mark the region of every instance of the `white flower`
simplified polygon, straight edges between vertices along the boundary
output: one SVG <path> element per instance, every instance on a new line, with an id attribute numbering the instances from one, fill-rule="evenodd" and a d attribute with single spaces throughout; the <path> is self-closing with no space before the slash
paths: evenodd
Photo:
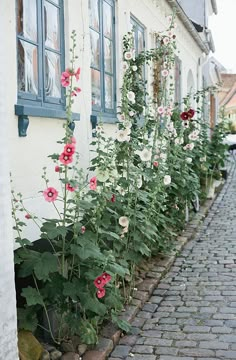
<path id="1" fill-rule="evenodd" d="M 188 157 L 187 156 L 186 161 L 188 164 L 192 163 L 192 158 Z"/>
<path id="2" fill-rule="evenodd" d="M 166 107 L 165 109 L 166 115 L 171 116 L 172 116 L 173 113 L 171 108 L 170 107 Z"/>
<path id="3" fill-rule="evenodd" d="M 166 128 L 171 132 L 173 132 L 175 130 L 174 127 L 174 123 L 171 121 L 167 123 Z"/>
<path id="4" fill-rule="evenodd" d="M 206 160 L 206 156 L 205 156 L 201 158 L 200 157 L 200 162 L 205 162 Z"/>
<path id="5" fill-rule="evenodd" d="M 165 175 L 163 180 L 164 184 L 165 185 L 169 185 L 171 182 L 171 176 L 169 175 Z"/>
<path id="6" fill-rule="evenodd" d="M 132 122 L 128 120 L 126 120 L 123 122 L 123 126 L 126 128 L 127 132 L 129 130 L 130 130 L 132 126 Z M 126 134 L 129 135 L 130 131 L 129 132 L 129 133 Z"/>
<path id="7" fill-rule="evenodd" d="M 97 181 L 98 179 L 101 182 L 106 182 L 109 178 L 109 174 L 107 170 L 103 170 L 98 168 L 96 172 Z"/>
<path id="8" fill-rule="evenodd" d="M 136 186 L 137 184 L 137 188 L 141 188 L 143 183 L 142 180 L 142 176 L 141 176 L 137 179 Z"/>
<path id="9" fill-rule="evenodd" d="M 152 156 L 152 154 L 151 150 L 145 148 L 141 151 L 136 151 L 135 153 L 139 155 L 140 159 L 145 162 L 148 161 L 150 161 Z"/>
<path id="10" fill-rule="evenodd" d="M 157 110 L 159 114 L 163 114 L 164 112 L 164 107 L 163 106 L 159 106 Z"/>
<path id="11" fill-rule="evenodd" d="M 164 71 L 163 69 L 161 73 L 163 77 L 167 77 L 169 73 L 170 72 L 166 69 L 164 69 Z"/>
<path id="12" fill-rule="evenodd" d="M 129 67 L 128 63 L 124 62 L 123 63 L 123 70 L 126 71 L 127 71 Z"/>
<path id="13" fill-rule="evenodd" d="M 129 134 L 128 134 L 126 129 L 124 130 L 120 130 L 117 132 L 116 139 L 120 142 L 127 142 L 125 141 L 129 142 L 130 141 L 130 137 Z"/>
<path id="14" fill-rule="evenodd" d="M 189 128 L 189 121 L 183 121 L 183 123 L 182 124 L 184 128 Z"/>
<path id="15" fill-rule="evenodd" d="M 123 114 L 118 114 L 118 120 L 121 122 L 125 121 L 125 114 L 121 113 Z"/>
<path id="16" fill-rule="evenodd" d="M 188 143 L 190 144 L 186 144 L 183 148 L 185 150 L 192 150 L 194 148 L 194 144 L 192 143 Z"/>
<path id="17" fill-rule="evenodd" d="M 119 218 L 119 223 L 122 227 L 127 228 L 128 228 L 129 224 L 129 219 L 125 216 L 123 216 Z"/>
<path id="18" fill-rule="evenodd" d="M 138 67 L 135 65 L 133 65 L 132 68 L 133 71 L 137 71 Z"/>
<path id="19" fill-rule="evenodd" d="M 135 93 L 133 91 L 129 91 L 127 94 L 127 97 L 130 102 L 134 104 L 135 102 Z"/>
<path id="20" fill-rule="evenodd" d="M 116 188 L 120 195 L 124 196 L 126 193 L 125 189 L 118 185 Z"/>
<path id="21" fill-rule="evenodd" d="M 193 132 L 188 135 L 190 136 L 188 136 L 190 140 L 194 141 L 198 139 L 199 138 L 198 134 L 200 133 L 198 132 L 200 131 L 197 130 L 193 131 Z"/>
<path id="22" fill-rule="evenodd" d="M 135 115 L 134 111 L 129 111 L 129 116 L 132 117 Z"/>
<path id="23" fill-rule="evenodd" d="M 103 128 L 102 124 L 100 124 L 96 126 L 96 132 L 99 134 L 103 133 Z"/>
<path id="24" fill-rule="evenodd" d="M 163 41 L 164 45 L 167 45 L 170 41 L 171 40 L 167 37 L 164 37 Z"/>
<path id="25" fill-rule="evenodd" d="M 125 60 L 129 60 L 133 59 L 133 52 L 132 51 L 128 51 L 124 53 L 124 56 Z"/>

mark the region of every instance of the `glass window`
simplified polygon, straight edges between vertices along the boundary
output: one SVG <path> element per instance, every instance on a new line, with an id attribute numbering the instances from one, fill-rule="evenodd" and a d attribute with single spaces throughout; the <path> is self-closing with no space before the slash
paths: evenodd
<path id="1" fill-rule="evenodd" d="M 145 31 L 144 27 L 134 18 L 132 16 L 130 20 L 131 24 L 132 30 L 134 37 L 134 44 L 137 55 L 138 54 L 145 49 Z"/>
<path id="2" fill-rule="evenodd" d="M 91 55 L 91 71 L 92 105 L 93 111 L 97 111 L 107 113 L 115 113 L 116 109 L 115 88 L 115 55 L 114 57 L 115 41 L 114 20 L 115 18 L 114 7 L 114 0 L 89 0 L 90 37 Z"/>
<path id="3" fill-rule="evenodd" d="M 17 0 L 17 25 L 18 59 L 18 103 L 39 106 L 57 106 L 63 108 L 65 104 L 64 97 L 60 82 L 60 77 L 64 67 L 64 53 L 63 30 L 63 0 Z"/>
<path id="4" fill-rule="evenodd" d="M 181 106 L 181 61 L 176 55 L 175 60 L 175 103 L 179 105 L 180 108 Z"/>

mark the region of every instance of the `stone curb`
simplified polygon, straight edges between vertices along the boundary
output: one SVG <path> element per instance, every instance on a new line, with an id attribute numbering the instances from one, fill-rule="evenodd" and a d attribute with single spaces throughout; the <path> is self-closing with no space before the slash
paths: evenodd
<path id="1" fill-rule="evenodd" d="M 178 254 L 183 248 L 186 243 L 193 239 L 203 221 L 214 204 L 214 211 L 217 211 L 218 204 L 220 203 L 226 192 L 231 179 L 232 179 L 232 173 L 236 166 L 232 164 L 229 170 L 230 173 L 228 178 L 218 190 L 217 194 L 213 198 L 206 201 L 199 211 L 187 225 L 181 235 L 176 238 L 177 245 L 175 246 L 175 250 L 171 255 L 154 260 L 149 268 L 149 270 L 145 272 L 145 278 L 137 287 L 137 291 L 134 291 L 131 304 L 126 306 L 124 311 L 120 317 L 130 323 L 132 323 L 137 313 L 141 310 L 143 306 L 151 297 L 154 290 L 173 264 Z M 101 331 L 101 336 L 97 345 L 93 350 L 88 350 L 82 357 L 83 360 L 106 360 L 120 340 L 122 333 L 116 326 L 109 322 Z M 143 321 L 141 317 L 136 321 Z"/>

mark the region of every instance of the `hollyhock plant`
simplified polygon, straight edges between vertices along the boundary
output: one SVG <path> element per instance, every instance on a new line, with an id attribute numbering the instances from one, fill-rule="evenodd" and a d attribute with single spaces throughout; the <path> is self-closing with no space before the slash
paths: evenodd
<path id="1" fill-rule="evenodd" d="M 112 194 L 110 201 L 114 203 L 116 201 L 116 197 L 115 194 Z"/>
<path id="2" fill-rule="evenodd" d="M 103 275 L 99 276 L 94 280 L 94 283 L 95 287 L 99 289 L 103 288 L 106 283 L 106 280 L 101 276 Z"/>
<path id="3" fill-rule="evenodd" d="M 158 167 L 159 164 L 158 161 L 154 161 L 153 164 L 154 167 Z"/>
<path id="4" fill-rule="evenodd" d="M 56 189 L 52 187 L 48 187 L 47 189 L 43 191 L 43 195 L 45 200 L 48 202 L 53 202 L 57 199 L 58 195 L 58 191 Z"/>
<path id="5" fill-rule="evenodd" d="M 102 289 L 98 289 L 98 292 L 97 290 L 96 294 L 99 299 L 104 297 L 106 292 L 104 288 L 100 288 Z"/>
<path id="6" fill-rule="evenodd" d="M 81 228 L 81 233 L 84 234 L 86 230 L 86 228 L 87 227 L 83 226 Z"/>
<path id="7" fill-rule="evenodd" d="M 105 285 L 109 282 L 111 281 L 111 275 L 106 272 L 105 272 L 101 275 L 105 283 Z"/>
<path id="8" fill-rule="evenodd" d="M 194 117 L 195 113 L 196 112 L 192 109 L 189 109 L 187 113 L 188 113 L 189 118 L 192 119 Z"/>
<path id="9" fill-rule="evenodd" d="M 74 187 L 69 184 L 71 183 L 67 183 L 66 185 L 66 189 L 71 192 L 74 192 L 76 190 L 76 186 Z"/>
<path id="10" fill-rule="evenodd" d="M 79 67 L 74 74 L 76 79 L 76 81 L 78 81 L 80 77 L 81 70 Z"/>
<path id="11" fill-rule="evenodd" d="M 68 87 L 70 84 L 70 73 L 67 71 L 66 71 L 62 73 L 61 78 L 61 85 L 64 87 Z"/>
<path id="12" fill-rule="evenodd" d="M 97 177 L 95 176 L 91 178 L 89 182 L 89 188 L 94 191 L 97 189 Z"/>
<path id="13" fill-rule="evenodd" d="M 189 119 L 189 115 L 188 112 L 182 112 L 180 115 L 181 119 L 184 120 L 184 121 Z"/>
<path id="14" fill-rule="evenodd" d="M 123 227 L 128 227 L 129 225 L 129 221 L 128 217 L 124 216 L 123 216 L 119 218 L 119 224 Z"/>
<path id="15" fill-rule="evenodd" d="M 159 106 L 157 110 L 160 115 L 162 115 L 163 114 L 165 110 L 163 106 Z"/>
<path id="16" fill-rule="evenodd" d="M 127 94 L 127 97 L 130 102 L 134 104 L 135 102 L 135 93 L 133 91 L 129 91 Z"/>
<path id="17" fill-rule="evenodd" d="M 117 133 L 116 138 L 118 142 L 128 142 L 130 141 L 130 137 L 128 132 L 125 128 L 125 130 L 119 130 Z"/>
<path id="18" fill-rule="evenodd" d="M 133 58 L 133 53 L 130 51 L 128 51 L 124 53 L 124 59 L 129 61 L 130 60 L 134 59 Z"/>
<path id="19" fill-rule="evenodd" d="M 26 214 L 25 217 L 27 219 L 31 219 L 32 218 L 30 214 Z"/>
<path id="20" fill-rule="evenodd" d="M 61 170 L 60 166 L 56 165 L 58 166 L 55 166 L 55 170 L 54 168 L 55 172 L 60 172 Z"/>
<path id="21" fill-rule="evenodd" d="M 59 156 L 59 158 L 60 162 L 65 165 L 67 165 L 73 162 L 73 158 L 72 155 L 68 154 L 64 152 Z"/>
<path id="22" fill-rule="evenodd" d="M 164 185 L 170 185 L 171 181 L 171 176 L 169 175 L 165 175 L 164 178 L 163 183 L 164 181 Z"/>
<path id="23" fill-rule="evenodd" d="M 164 69 L 164 71 L 163 69 L 161 73 L 163 77 L 167 77 L 169 73 L 170 72 L 166 69 Z"/>

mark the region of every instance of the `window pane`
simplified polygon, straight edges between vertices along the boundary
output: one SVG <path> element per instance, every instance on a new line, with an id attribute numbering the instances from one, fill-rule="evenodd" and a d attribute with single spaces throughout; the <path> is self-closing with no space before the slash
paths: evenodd
<path id="1" fill-rule="evenodd" d="M 92 91 L 92 105 L 96 107 L 101 107 L 101 97 L 100 80 L 100 72 L 96 70 L 92 69 L 91 68 L 91 73 Z"/>
<path id="2" fill-rule="evenodd" d="M 105 38 L 104 39 L 104 52 L 105 68 L 106 71 L 112 73 L 112 42 L 109 40 Z"/>
<path id="3" fill-rule="evenodd" d="M 45 54 L 45 95 L 51 97 L 60 98 L 61 96 L 60 74 L 61 73 L 60 64 L 60 56 L 50 51 L 46 51 Z"/>
<path id="4" fill-rule="evenodd" d="M 18 0 L 18 6 L 17 23 L 18 35 L 24 36 L 25 38 L 30 39 L 33 41 L 37 42 L 37 15 L 36 0 Z"/>
<path id="5" fill-rule="evenodd" d="M 19 91 L 22 91 L 33 94 L 38 94 L 38 70 L 37 55 L 38 57 L 37 51 L 37 47 L 19 39 L 18 44 L 18 83 Z"/>
<path id="6" fill-rule="evenodd" d="M 91 54 L 91 66 L 98 68 L 100 68 L 100 38 L 99 34 L 92 30 L 90 30 L 90 34 Z"/>
<path id="7" fill-rule="evenodd" d="M 112 7 L 108 4 L 105 1 L 103 4 L 103 22 L 104 32 L 104 36 L 109 37 L 111 40 L 112 36 Z"/>
<path id="8" fill-rule="evenodd" d="M 144 36 L 143 31 L 142 33 L 139 29 L 138 31 L 138 53 L 139 53 L 144 50 Z"/>
<path id="9" fill-rule="evenodd" d="M 105 108 L 109 109 L 113 109 L 113 80 L 111 76 L 107 75 L 105 75 Z"/>
<path id="10" fill-rule="evenodd" d="M 99 32 L 99 0 L 89 0 L 89 10 L 90 22 L 90 26 Z"/>
<path id="11" fill-rule="evenodd" d="M 58 8 L 51 4 L 46 1 L 45 3 L 44 10 L 45 33 L 45 45 L 50 48 L 58 50 L 60 49 L 60 38 L 59 23 L 60 25 L 59 18 L 59 12 Z"/>

